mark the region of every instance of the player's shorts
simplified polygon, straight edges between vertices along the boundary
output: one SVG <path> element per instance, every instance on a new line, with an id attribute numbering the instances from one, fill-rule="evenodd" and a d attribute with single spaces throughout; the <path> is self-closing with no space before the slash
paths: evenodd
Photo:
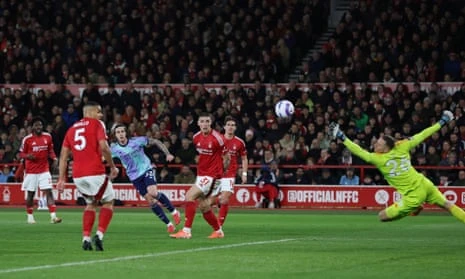
<path id="1" fill-rule="evenodd" d="M 235 178 L 221 178 L 220 181 L 219 187 L 217 187 L 211 195 L 213 196 L 217 196 L 222 192 L 229 192 L 234 193 L 234 189 L 233 188 L 235 180 Z"/>
<path id="2" fill-rule="evenodd" d="M 134 186 L 138 191 L 141 196 L 145 196 L 147 193 L 147 187 L 149 186 L 153 186 L 157 185 L 156 176 L 156 171 L 153 169 L 149 169 L 151 170 L 147 170 L 147 172 L 139 177 L 133 181 L 132 182 Z"/>
<path id="3" fill-rule="evenodd" d="M 113 200 L 115 196 L 111 181 L 106 174 L 101 175 L 86 176 L 73 179 L 74 183 L 79 191 L 83 196 L 87 204 L 89 204 L 95 201 L 109 202 Z"/>
<path id="4" fill-rule="evenodd" d="M 401 200 L 397 201 L 386 209 L 386 215 L 391 219 L 398 217 L 403 217 L 408 215 L 416 210 L 420 206 L 425 202 L 431 204 L 437 205 L 443 208 L 447 200 L 444 196 L 432 182 L 428 179 L 424 178 L 421 182 L 420 186 L 416 189 L 409 192 L 402 196 Z"/>
<path id="5" fill-rule="evenodd" d="M 52 189 L 53 188 L 52 179 L 50 172 L 43 172 L 45 173 L 33 174 L 25 174 L 21 189 L 24 191 L 30 191 L 35 192 L 39 187 L 41 191 L 42 190 Z"/>
<path id="6" fill-rule="evenodd" d="M 220 180 L 214 178 L 210 176 L 198 176 L 197 175 L 196 180 L 194 185 L 202 191 L 202 192 L 206 197 L 209 196 L 216 191 L 217 188 L 219 188 Z"/>

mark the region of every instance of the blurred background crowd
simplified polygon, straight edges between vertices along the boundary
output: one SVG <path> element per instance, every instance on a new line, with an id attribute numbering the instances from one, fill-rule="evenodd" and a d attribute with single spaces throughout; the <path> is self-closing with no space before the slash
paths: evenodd
<path id="1" fill-rule="evenodd" d="M 221 130 L 225 116 L 232 115 L 239 121 L 237 133 L 246 143 L 250 164 L 258 167 L 249 170 L 250 183 L 264 165 L 275 171 L 281 184 L 343 184 L 360 175 L 359 184 L 385 184 L 376 171 L 367 168 L 362 175 L 359 169 L 332 168 L 332 166 L 359 166 L 364 164 L 336 142 L 328 139 L 325 130 L 330 121 L 339 121 L 349 136 L 368 149 L 372 148 L 373 140 L 383 132 L 399 139 L 411 136 L 437 121 L 443 109 L 451 109 L 458 119 L 425 142 L 412 154 L 414 164 L 439 185 L 465 185 L 464 157 L 465 143 L 465 83 L 453 92 L 445 91 L 438 82 L 465 82 L 465 5 L 464 1 L 403 0 L 383 1 L 379 0 L 349 1 L 349 6 L 320 49 L 314 49 L 315 44 L 328 29 L 332 1 L 314 0 L 301 1 L 297 0 L 248 1 L 238 0 L 191 1 L 100 0 L 64 1 L 42 0 L 10 1 L 0 0 L 0 83 L 3 87 L 0 91 L 0 163 L 18 164 L 18 149 L 22 139 L 30 130 L 32 116 L 42 116 L 47 122 L 46 129 L 54 137 L 55 151 L 59 153 L 64 134 L 69 126 L 82 117 L 82 106 L 90 100 L 98 102 L 104 107 L 106 127 L 111 128 L 114 123 L 127 123 L 131 135 L 144 135 L 162 140 L 176 157 L 174 163 L 182 167 L 168 167 L 160 151 L 155 148 L 146 150 L 154 164 L 158 165 L 159 183 L 171 183 L 192 171 L 197 156 L 191 140 L 197 130 L 196 117 L 202 111 L 208 111 L 215 117 L 214 128 Z M 296 105 L 296 114 L 288 121 L 277 120 L 273 112 L 274 104 L 281 99 L 289 99 Z M 28 84 L 56 84 L 56 89 L 33 92 Z M 86 89 L 79 95 L 72 94 L 66 86 L 85 83 Z M 136 85 L 145 83 L 153 85 L 149 93 L 137 90 Z M 10 90 L 7 84 L 21 84 L 20 89 Z M 98 91 L 101 86 L 108 88 L 104 95 Z M 419 82 L 431 82 L 423 89 Z M 395 83 L 394 89 L 382 84 Z M 8 178 L 9 167 L 2 170 Z"/>

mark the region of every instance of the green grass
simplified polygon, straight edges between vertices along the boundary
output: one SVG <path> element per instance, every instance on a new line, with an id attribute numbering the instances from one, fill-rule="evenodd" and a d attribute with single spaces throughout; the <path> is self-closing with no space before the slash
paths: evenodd
<path id="1" fill-rule="evenodd" d="M 465 251 L 465 225 L 445 214 L 436 213 L 406 218 L 400 221 L 389 223 L 378 223 L 375 212 L 357 212 L 260 210 L 254 211 L 232 210 L 226 222 L 224 239 L 210 240 L 206 238 L 212 230 L 198 213 L 194 225 L 193 238 L 189 240 L 170 239 L 165 231 L 165 227 L 149 210 L 117 208 L 111 225 L 105 237 L 105 252 L 81 251 L 81 209 L 59 209 L 59 214 L 65 221 L 61 224 L 53 225 L 48 223 L 49 219 L 48 212 L 35 212 L 37 224 L 27 226 L 24 209 L 0 209 L 0 278 L 162 278 L 200 278 L 204 279 L 253 278 L 409 278 L 464 278 L 463 266 Z"/>

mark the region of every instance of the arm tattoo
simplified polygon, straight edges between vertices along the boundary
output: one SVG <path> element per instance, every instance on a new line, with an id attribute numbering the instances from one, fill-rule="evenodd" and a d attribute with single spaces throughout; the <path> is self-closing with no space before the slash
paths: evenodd
<path id="1" fill-rule="evenodd" d="M 170 152 L 166 147 L 160 140 L 156 139 L 149 139 L 149 144 L 154 144 L 163 152 L 164 152 L 165 155 L 169 155 L 170 153 Z"/>

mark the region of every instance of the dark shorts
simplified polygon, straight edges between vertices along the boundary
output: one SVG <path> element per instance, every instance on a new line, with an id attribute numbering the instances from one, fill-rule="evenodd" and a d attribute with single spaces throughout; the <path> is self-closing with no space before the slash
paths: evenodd
<path id="1" fill-rule="evenodd" d="M 152 186 L 157 184 L 156 177 L 156 171 L 153 169 L 147 171 L 144 175 L 142 175 L 133 181 L 132 182 L 134 186 L 138 191 L 141 196 L 145 196 L 147 193 L 147 188 L 148 186 Z"/>

